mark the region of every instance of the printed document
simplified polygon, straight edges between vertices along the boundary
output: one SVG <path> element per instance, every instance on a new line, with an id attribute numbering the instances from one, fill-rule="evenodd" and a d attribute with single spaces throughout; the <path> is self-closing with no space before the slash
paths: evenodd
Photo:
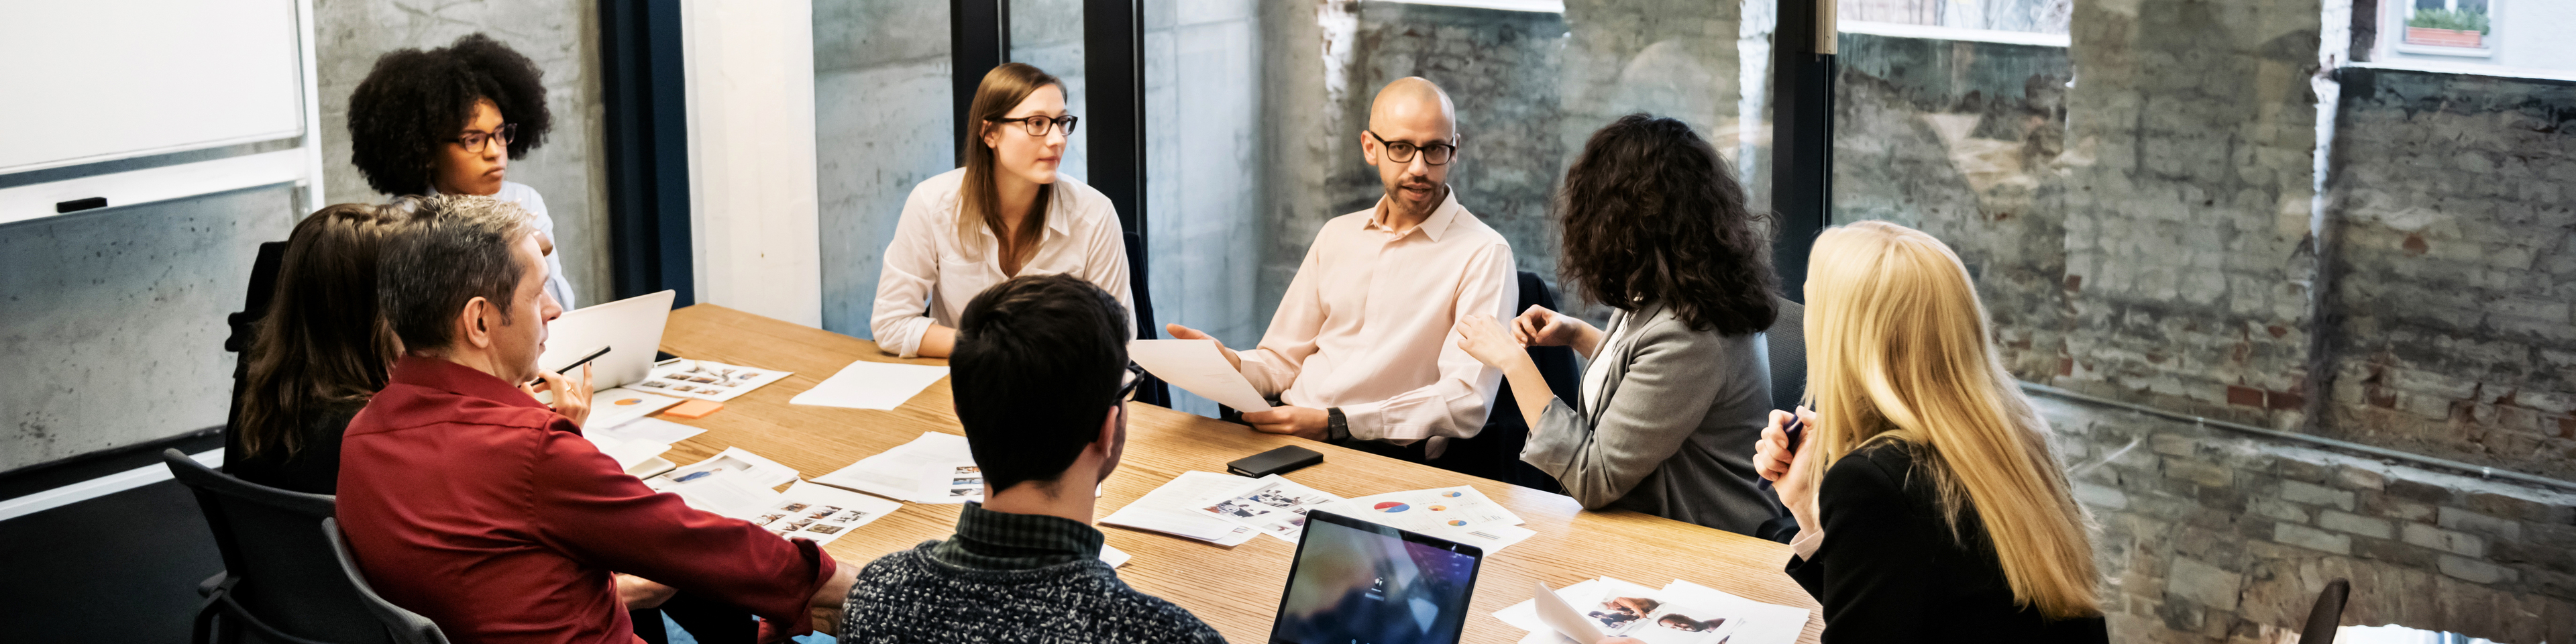
<path id="1" fill-rule="evenodd" d="M 1207 497 L 1193 505 L 1200 513 L 1254 528 L 1266 534 L 1294 543 L 1301 537 L 1307 520 L 1305 515 L 1310 509 L 1343 501 L 1340 497 L 1316 490 L 1272 474 Z"/>
<path id="2" fill-rule="evenodd" d="M 771 489 L 798 479 L 799 474 L 796 470 L 738 448 L 729 447 L 714 457 L 643 481 L 655 491 L 667 491 L 670 486 L 716 475 L 720 472 L 733 472 L 741 474 L 741 482 L 758 488 Z"/>
<path id="3" fill-rule="evenodd" d="M 1498 620 L 1533 633 L 1522 644 L 1562 644 L 1569 641 L 1591 642 L 1605 636 L 1631 637 L 1652 644 L 1790 644 L 1797 640 L 1810 614 L 1808 609 L 1762 603 L 1678 579 L 1659 590 L 1607 577 L 1580 582 L 1551 593 L 1544 584 L 1538 584 L 1534 598 L 1493 613 Z"/>
<path id="4" fill-rule="evenodd" d="M 1257 481 L 1251 478 L 1211 472 L 1187 471 L 1145 495 L 1100 519 L 1100 523 L 1163 533 L 1227 547 L 1237 546 L 1259 534 L 1253 527 L 1202 513 L 1196 509 L 1209 489 L 1233 490 Z"/>
<path id="5" fill-rule="evenodd" d="M 916 503 L 960 503 L 983 500 L 984 484 L 980 467 L 975 464 L 966 439 L 960 435 L 935 432 L 925 432 L 914 440 L 830 473 L 814 478 L 814 482 Z"/>
<path id="6" fill-rule="evenodd" d="M 1209 340 L 1132 340 L 1129 346 L 1129 358 L 1147 371 L 1174 386 L 1244 412 L 1268 411 L 1271 406 Z"/>
<path id="7" fill-rule="evenodd" d="M 715 474 L 675 485 L 670 491 L 678 495 L 693 508 L 748 521 L 782 537 L 811 539 L 819 544 L 826 544 L 869 522 L 899 509 L 902 504 L 799 480 L 783 494 L 747 481 L 749 476 L 737 471 L 719 469 Z"/>
<path id="8" fill-rule="evenodd" d="M 668 395 L 717 401 L 728 401 L 749 391 L 783 379 L 794 373 L 698 360 L 675 359 L 652 366 L 647 379 L 634 385 L 638 389 L 664 393 Z"/>
<path id="9" fill-rule="evenodd" d="M 1471 486 L 1456 487 L 1394 492 L 1356 498 L 1322 509 L 1347 516 L 1479 547 L 1489 555 L 1535 535 L 1535 531 L 1519 527 L 1524 521 Z"/>

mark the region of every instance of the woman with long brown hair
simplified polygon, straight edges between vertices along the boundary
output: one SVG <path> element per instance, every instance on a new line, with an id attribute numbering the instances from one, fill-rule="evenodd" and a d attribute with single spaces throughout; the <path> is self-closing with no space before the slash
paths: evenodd
<path id="1" fill-rule="evenodd" d="M 926 179 L 910 193 L 884 257 L 870 324 L 874 340 L 885 350 L 906 357 L 946 357 L 953 348 L 956 326 L 965 304 L 984 289 L 1019 275 L 1064 273 L 1088 280 L 1130 306 L 1127 259 L 1120 222 L 1107 196 L 1057 171 L 1079 117 L 1068 114 L 1063 82 L 1031 65 L 1009 62 L 984 75 L 967 115 L 974 124 L 962 167 Z"/>
<path id="2" fill-rule="evenodd" d="M 1801 525 L 1787 571 L 1822 604 L 1827 642 L 2107 642 L 2088 523 L 2047 440 L 2049 429 L 1995 357 L 1986 317 L 1967 270 L 1950 248 L 1926 233 L 1886 222 L 1869 221 L 1828 229 L 1812 245 L 1805 315 L 1810 404 L 1793 417 L 1805 427 L 1795 447 L 1785 431 L 1793 415 L 1777 411 L 1756 447 L 1756 461 Z"/>
<path id="3" fill-rule="evenodd" d="M 1754 230 L 1743 190 L 1716 149 L 1677 120 L 1635 113 L 1595 132 L 1568 170 L 1558 200 L 1566 280 L 1590 300 L 1616 309 L 1607 329 L 1533 305 L 1507 329 L 1487 315 L 1470 316 L 1456 325 L 1460 346 L 1485 364 L 1502 369 L 1531 431 L 1520 458 L 1557 479 L 1586 508 L 1618 507 L 1748 535 L 1786 511 L 1756 486 L 1756 471 L 1742 445 L 1757 436 L 1770 403 L 1767 356 L 1760 334 L 1776 317 L 1767 245 Z M 1579 402 L 1556 399 L 1524 349 L 1524 345 L 1571 346 L 1588 359 Z"/>
<path id="4" fill-rule="evenodd" d="M 292 230 L 280 263 L 274 295 L 249 347 L 247 383 L 241 394 L 236 432 L 227 438 L 227 472 L 245 481 L 301 492 L 332 495 L 336 489 L 340 438 L 350 420 L 386 382 L 401 345 L 377 311 L 378 250 L 414 220 L 408 209 L 398 205 L 337 204 L 310 214 Z"/>

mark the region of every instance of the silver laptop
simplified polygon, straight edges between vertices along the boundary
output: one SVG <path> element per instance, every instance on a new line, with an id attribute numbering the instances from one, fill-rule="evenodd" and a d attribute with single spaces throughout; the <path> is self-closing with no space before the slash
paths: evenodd
<path id="1" fill-rule="evenodd" d="M 559 370 L 604 345 L 611 350 L 593 361 L 593 390 L 603 390 L 643 381 L 652 367 L 675 296 L 675 291 L 666 290 L 566 312 L 550 324 L 544 351 L 538 361 L 538 367 L 550 371 Z"/>

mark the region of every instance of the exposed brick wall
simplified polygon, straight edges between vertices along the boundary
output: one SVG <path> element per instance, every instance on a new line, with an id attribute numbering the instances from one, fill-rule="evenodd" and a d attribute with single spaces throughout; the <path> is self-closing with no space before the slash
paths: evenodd
<path id="1" fill-rule="evenodd" d="M 2346 69 L 2329 193 L 2337 239 L 2330 254 L 2339 268 L 2331 308 L 2334 380 L 2325 432 L 2352 440 L 2563 478 L 2576 478 L 2576 166 L 2576 83 L 2388 70 Z"/>
<path id="2" fill-rule="evenodd" d="M 2265 426 L 2294 427 L 2304 420 L 2315 256 L 2309 242 L 2316 113 L 2308 79 L 2316 68 L 2320 7 L 2315 0 L 2240 2 L 2159 0 L 2077 3 L 2072 32 L 2075 84 L 2069 89 L 2064 182 L 2053 205 L 2064 213 L 2065 290 L 2074 320 L 2064 341 L 2064 363 L 2050 383 L 2076 390 Z"/>
<path id="3" fill-rule="evenodd" d="M 2354 585 L 2342 624 L 2399 624 L 2512 642 L 2576 642 L 2576 498 L 2576 493 L 2526 487 L 2394 465 L 2122 410 L 2042 397 L 2035 400 L 2056 431 L 2061 454 L 2073 468 L 2076 496 L 2100 525 L 2094 548 L 2110 589 L 2106 606 L 2114 642 L 2189 642 L 2267 641 L 2300 628 L 2318 593 L 2331 578 L 2348 578 Z"/>
<path id="4" fill-rule="evenodd" d="M 2067 304 L 2065 218 L 2055 193 L 2062 190 L 2066 85 L 2073 71 L 2065 48 L 1847 34 L 1841 35 L 1834 159 L 1834 222 L 1882 219 L 1922 229 L 1950 243 L 1977 280 L 2007 366 L 2023 379 L 2043 382 L 2064 373 L 2065 337 L 2075 321 Z"/>

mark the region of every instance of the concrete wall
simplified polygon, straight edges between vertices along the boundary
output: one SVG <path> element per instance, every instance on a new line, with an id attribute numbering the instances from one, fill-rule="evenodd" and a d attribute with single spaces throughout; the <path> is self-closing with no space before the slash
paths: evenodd
<path id="1" fill-rule="evenodd" d="M 380 202 L 391 198 L 369 189 L 350 160 L 346 107 L 351 93 L 382 54 L 396 49 L 441 47 L 466 34 L 484 32 L 534 61 L 543 73 L 554 126 L 543 146 L 510 163 L 509 180 L 525 184 L 542 194 L 555 225 L 556 247 L 581 306 L 606 301 L 611 295 L 603 136 L 604 112 L 598 78 L 599 62 L 596 3 L 571 0 L 531 0 L 505 3 L 450 1 L 419 5 L 366 0 L 314 0 L 326 200 L 333 202 Z"/>
<path id="2" fill-rule="evenodd" d="M 0 373 L 0 471 L 161 439 L 224 424 L 236 356 L 221 349 L 229 330 L 224 316 L 241 308 L 257 243 L 284 239 L 302 209 L 294 186 L 277 185 L 152 204 L 105 209 L 0 226 L 0 335 L 0 363 L 15 367 Z"/>
<path id="3" fill-rule="evenodd" d="M 2386 70 L 2347 69 L 2329 195 L 2337 236 L 2331 252 L 2340 268 L 2330 306 L 2332 382 L 2324 431 L 2341 438 L 2563 478 L 2576 478 L 2576 309 L 2576 164 L 2576 83 Z"/>

